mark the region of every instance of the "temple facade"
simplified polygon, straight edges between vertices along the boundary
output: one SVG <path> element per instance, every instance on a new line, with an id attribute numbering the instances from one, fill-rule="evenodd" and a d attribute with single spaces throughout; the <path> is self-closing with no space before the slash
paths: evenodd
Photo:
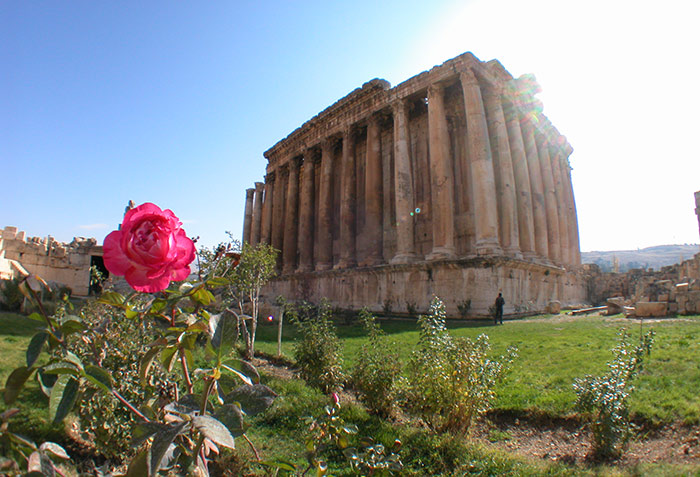
<path id="1" fill-rule="evenodd" d="M 531 74 L 514 79 L 497 60 L 483 62 L 468 52 L 392 87 L 382 79 L 373 79 L 312 118 L 263 154 L 268 162 L 265 179 L 246 191 L 243 241 L 252 244 L 267 242 L 279 250 L 279 276 L 266 288 L 266 295 L 316 301 L 324 296 L 340 308 L 405 313 L 425 310 L 433 294 L 441 297 L 453 317 L 470 302 L 470 315 L 485 315 L 500 291 L 506 299 L 506 313 L 542 311 L 553 300 L 565 305 L 585 303 L 585 287 L 577 271 L 580 261 L 578 225 L 568 157 L 573 148 L 542 113 L 541 102 L 534 96 L 540 89 Z"/>

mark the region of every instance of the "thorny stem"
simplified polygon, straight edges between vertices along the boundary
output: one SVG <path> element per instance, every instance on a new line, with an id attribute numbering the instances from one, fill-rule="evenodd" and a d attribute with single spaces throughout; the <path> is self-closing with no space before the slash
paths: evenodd
<path id="1" fill-rule="evenodd" d="M 244 434 L 242 434 L 242 436 L 247 442 L 254 453 L 257 461 L 260 462 L 261 459 L 257 450 L 253 444 L 248 437 Z"/>
<path id="2" fill-rule="evenodd" d="M 188 389 L 188 393 L 193 394 L 193 384 L 189 373 L 185 354 L 183 350 L 179 349 L 180 360 L 186 382 Z"/>
<path id="3" fill-rule="evenodd" d="M 149 419 L 135 407 L 124 398 L 118 391 L 112 389 L 112 394 L 126 407 L 134 414 L 146 422 L 150 422 L 150 419 Z"/>

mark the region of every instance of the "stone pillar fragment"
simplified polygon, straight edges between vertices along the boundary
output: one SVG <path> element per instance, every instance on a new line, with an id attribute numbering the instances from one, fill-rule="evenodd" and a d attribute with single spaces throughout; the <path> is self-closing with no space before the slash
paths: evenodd
<path id="1" fill-rule="evenodd" d="M 289 175 L 287 187 L 287 197 L 286 204 L 283 249 L 283 274 L 293 273 L 296 269 L 297 243 L 298 208 L 299 178 L 300 161 L 296 158 L 289 161 Z"/>
<path id="2" fill-rule="evenodd" d="M 243 232 L 242 239 L 243 243 L 250 243 L 250 239 L 252 227 L 253 202 L 255 189 L 251 188 L 246 189 L 246 199 L 244 213 L 244 217 Z"/>
<path id="3" fill-rule="evenodd" d="M 255 193 L 253 207 L 252 228 L 250 241 L 251 245 L 255 245 L 259 243 L 261 234 L 263 193 L 264 185 L 262 182 L 255 182 Z"/>
<path id="4" fill-rule="evenodd" d="M 444 88 L 438 84 L 433 84 L 428 89 L 428 121 L 429 143 L 429 155 L 431 186 L 433 245 L 431 253 L 425 258 L 429 260 L 446 259 L 455 258 L 454 233 L 454 186 L 453 171 L 450 160 L 449 136 L 445 112 L 444 99 Z"/>
<path id="5" fill-rule="evenodd" d="M 502 92 L 500 88 L 489 87 L 484 92 L 484 100 L 495 174 L 499 229 L 500 233 L 500 244 L 508 256 L 522 257 L 519 247 L 517 211 L 513 165 L 503 109 L 501 101 Z"/>
<path id="6" fill-rule="evenodd" d="M 260 241 L 267 244 L 271 244 L 271 232 L 272 212 L 273 202 L 274 180 L 274 173 L 268 173 L 265 178 L 264 195 L 263 202 L 262 215 L 261 234 Z"/>
<path id="7" fill-rule="evenodd" d="M 467 125 L 467 136 L 469 163 L 472 174 L 472 182 L 471 186 L 474 206 L 476 242 L 476 251 L 478 255 L 497 255 L 502 253 L 499 243 L 498 218 L 498 211 L 496 201 L 496 190 L 491 149 L 480 87 L 476 78 L 471 70 L 466 70 L 460 73 L 460 79 L 464 97 Z"/>
<path id="8" fill-rule="evenodd" d="M 332 181 L 332 160 L 333 144 L 331 139 L 327 139 L 322 142 L 321 147 L 322 154 L 321 157 L 320 176 L 319 193 L 319 232 L 317 238 L 318 249 L 317 256 L 316 270 L 327 270 L 331 268 L 333 263 L 332 249 L 333 245 L 332 232 L 332 193 L 331 189 Z"/>
<path id="9" fill-rule="evenodd" d="M 539 163 L 539 155 L 534 133 L 534 126 L 529 118 L 524 117 L 521 123 L 521 127 L 524 143 L 529 176 L 530 180 L 531 190 L 535 244 L 535 251 L 542 259 L 548 259 L 549 253 L 544 195 L 544 188 L 541 171 Z"/>
<path id="10" fill-rule="evenodd" d="M 530 180 L 524 143 L 518 115 L 513 104 L 507 101 L 504 104 L 504 112 L 510 147 L 516 191 L 518 222 L 518 233 L 520 249 L 525 257 L 530 258 L 535 256 L 535 242 Z"/>
<path id="11" fill-rule="evenodd" d="M 340 223 L 340 258 L 335 268 L 348 268 L 356 265 L 355 224 L 356 213 L 355 209 L 356 205 L 356 176 L 354 154 L 354 142 L 353 131 L 348 127 L 343 132 L 342 144 L 341 175 Z"/>
<path id="12" fill-rule="evenodd" d="M 301 202 L 299 210 L 299 230 L 298 237 L 299 261 L 298 271 L 303 272 L 307 272 L 313 270 L 313 249 L 314 239 L 313 227 L 314 219 L 314 180 L 315 176 L 314 165 L 315 158 L 312 150 L 308 149 L 305 153 L 302 174 L 302 179 Z"/>
<path id="13" fill-rule="evenodd" d="M 549 257 L 554 263 L 561 263 L 561 245 L 559 231 L 559 222 L 553 176 L 553 170 L 549 153 L 549 142 L 545 137 L 536 135 L 537 146 L 539 158 L 541 174 L 543 179 L 545 208 L 547 225 L 547 230 Z"/>
<path id="14" fill-rule="evenodd" d="M 383 261 L 383 236 L 382 217 L 383 213 L 382 202 L 382 174 L 381 151 L 379 119 L 375 114 L 368 119 L 367 130 L 366 163 L 365 180 L 365 227 L 369 247 L 367 257 L 362 265 L 367 266 L 377 265 Z"/>
<path id="15" fill-rule="evenodd" d="M 397 229 L 396 234 L 396 242 L 397 246 L 395 256 L 390 260 L 393 264 L 414 262 L 416 258 L 414 248 L 414 224 L 411 212 L 414 207 L 414 201 L 413 182 L 409 152 L 408 133 L 407 106 L 404 99 L 400 99 L 392 104 L 394 125 L 394 159 L 395 163 L 394 172 Z"/>

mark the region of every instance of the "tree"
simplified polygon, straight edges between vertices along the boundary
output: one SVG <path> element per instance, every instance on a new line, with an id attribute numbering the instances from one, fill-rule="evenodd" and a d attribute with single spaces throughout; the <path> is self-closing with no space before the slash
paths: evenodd
<path id="1" fill-rule="evenodd" d="M 274 276 L 276 260 L 278 251 L 270 245 L 261 242 L 255 246 L 245 243 L 242 248 L 239 265 L 232 270 L 230 276 L 231 290 L 240 310 L 239 318 L 242 318 L 242 329 L 246 343 L 246 359 L 252 359 L 254 355 L 254 349 L 257 326 L 259 315 L 259 304 L 261 288 Z M 243 314 L 245 305 L 250 305 L 250 315 Z"/>

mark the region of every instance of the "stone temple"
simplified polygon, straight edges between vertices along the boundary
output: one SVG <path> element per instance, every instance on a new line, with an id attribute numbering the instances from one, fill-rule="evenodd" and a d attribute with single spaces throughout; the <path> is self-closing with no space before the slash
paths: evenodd
<path id="1" fill-rule="evenodd" d="M 263 154 L 268 162 L 264 183 L 258 182 L 246 192 L 243 242 L 266 242 L 280 250 L 278 277 L 265 288 L 266 296 L 317 301 L 326 296 L 338 308 L 357 310 L 365 305 L 375 312 L 408 313 L 426 310 L 433 294 L 443 298 L 449 316 L 458 316 L 470 300 L 470 316 L 485 315 L 500 291 L 506 299 L 506 314 L 541 312 L 552 302 L 570 305 L 586 302 L 584 281 L 579 273 L 580 253 L 577 217 L 568 158 L 573 148 L 542 113 L 541 103 L 533 95 L 540 90 L 532 74 L 515 79 L 497 60 L 483 62 L 468 52 L 392 87 L 382 79 L 373 79 L 316 115 Z"/>

